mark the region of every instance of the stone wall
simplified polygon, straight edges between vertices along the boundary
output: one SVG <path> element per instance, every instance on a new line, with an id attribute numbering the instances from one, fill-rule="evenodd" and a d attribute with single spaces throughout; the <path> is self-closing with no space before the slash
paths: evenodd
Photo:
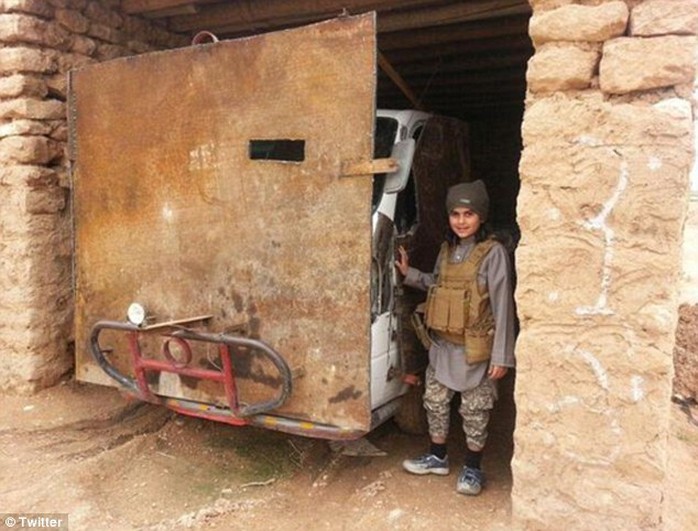
<path id="1" fill-rule="evenodd" d="M 688 175 L 693 154 L 692 127 L 692 90 L 698 22 L 698 3 L 688 0 L 602 1 L 571 3 L 565 0 L 534 0 L 530 32 L 536 51 L 529 63 L 518 214 L 523 239 L 517 252 L 518 286 L 516 295 L 522 330 L 517 343 L 518 366 L 513 499 L 514 518 L 520 527 L 531 529 L 661 529 L 672 374 L 672 354 L 677 317 L 682 231 L 688 203 Z"/>
<path id="2" fill-rule="evenodd" d="M 53 383 L 72 368 L 72 322 L 70 208 L 67 152 L 66 99 L 67 71 L 91 63 L 154 50 L 186 45 L 187 41 L 143 20 L 122 15 L 117 10 L 118 1 L 59 0 L 0 0 L 0 380 L 0 390 L 28 391 Z"/>

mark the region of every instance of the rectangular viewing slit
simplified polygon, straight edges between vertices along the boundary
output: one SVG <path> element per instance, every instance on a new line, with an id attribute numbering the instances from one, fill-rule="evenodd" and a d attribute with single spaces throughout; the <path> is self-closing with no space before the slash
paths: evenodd
<path id="1" fill-rule="evenodd" d="M 305 158 L 305 140 L 275 139 L 255 139 L 249 141 L 249 158 L 252 160 L 266 160 L 292 162 L 302 162 Z"/>

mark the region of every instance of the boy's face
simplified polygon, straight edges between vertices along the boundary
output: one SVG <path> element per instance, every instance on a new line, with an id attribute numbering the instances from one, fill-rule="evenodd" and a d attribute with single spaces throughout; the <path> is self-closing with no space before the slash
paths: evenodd
<path id="1" fill-rule="evenodd" d="M 455 207 L 449 214 L 449 223 L 450 227 L 457 236 L 462 239 L 467 238 L 475 234 L 478 230 L 481 224 L 481 220 L 478 214 L 466 207 Z"/>

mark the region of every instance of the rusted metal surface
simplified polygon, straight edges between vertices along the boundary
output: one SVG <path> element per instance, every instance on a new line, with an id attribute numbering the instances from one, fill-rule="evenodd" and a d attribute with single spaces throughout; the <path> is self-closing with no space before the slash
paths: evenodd
<path id="1" fill-rule="evenodd" d="M 161 322 L 211 313 L 205 332 L 247 331 L 249 337 L 262 339 L 285 358 L 294 376 L 292 397 L 275 414 L 366 431 L 369 425 L 370 227 L 371 177 L 340 178 L 343 163 L 372 159 L 375 81 L 375 20 L 371 15 L 338 19 L 306 28 L 103 63 L 72 73 L 70 98 L 76 250 L 76 329 L 77 377 L 86 382 L 111 383 L 88 354 L 89 328 L 99 319 L 123 320 L 129 303 L 138 301 Z M 281 384 L 255 356 L 236 367 L 240 396 L 255 401 L 259 394 L 272 393 Z M 155 394 L 225 404 L 224 390 L 176 376 L 177 382 L 149 381 Z M 250 159 L 250 140 L 305 140 L 302 163 Z M 102 344 L 115 347 L 110 359 L 119 370 L 128 371 L 128 346 L 122 338 L 105 334 Z M 194 350 L 191 363 L 203 368 L 217 363 L 216 353 Z M 154 335 L 141 346 L 156 358 L 162 339 Z"/>

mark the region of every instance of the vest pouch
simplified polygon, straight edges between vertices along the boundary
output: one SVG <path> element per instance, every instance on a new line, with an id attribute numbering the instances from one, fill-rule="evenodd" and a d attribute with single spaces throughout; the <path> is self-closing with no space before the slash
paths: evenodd
<path id="1" fill-rule="evenodd" d="M 488 332 L 483 334 L 466 333 L 465 338 L 465 351 L 468 364 L 473 364 L 483 362 L 490 359 L 494 340 L 494 328 Z"/>
<path id="2" fill-rule="evenodd" d="M 478 285 L 472 292 L 470 295 L 468 303 L 468 327 L 482 328 L 482 327 L 487 325 L 480 321 L 487 315 L 491 314 L 491 307 L 488 293 L 486 287 Z"/>
<path id="3" fill-rule="evenodd" d="M 449 293 L 450 289 L 445 287 L 440 287 L 435 285 L 430 287 L 427 297 L 426 310 L 426 323 L 428 328 L 444 332 L 448 330 L 449 318 Z"/>
<path id="4" fill-rule="evenodd" d="M 468 291 L 465 291 L 461 288 L 452 288 L 448 290 L 449 304 L 448 327 L 446 331 L 451 334 L 462 334 L 465 329 L 468 305 Z"/>
<path id="5" fill-rule="evenodd" d="M 494 323 L 494 319 L 491 313 L 485 314 L 484 318 L 470 327 L 465 332 L 465 349 L 466 359 L 469 364 L 479 363 L 490 359 L 494 340 L 494 334 L 495 330 Z"/>

